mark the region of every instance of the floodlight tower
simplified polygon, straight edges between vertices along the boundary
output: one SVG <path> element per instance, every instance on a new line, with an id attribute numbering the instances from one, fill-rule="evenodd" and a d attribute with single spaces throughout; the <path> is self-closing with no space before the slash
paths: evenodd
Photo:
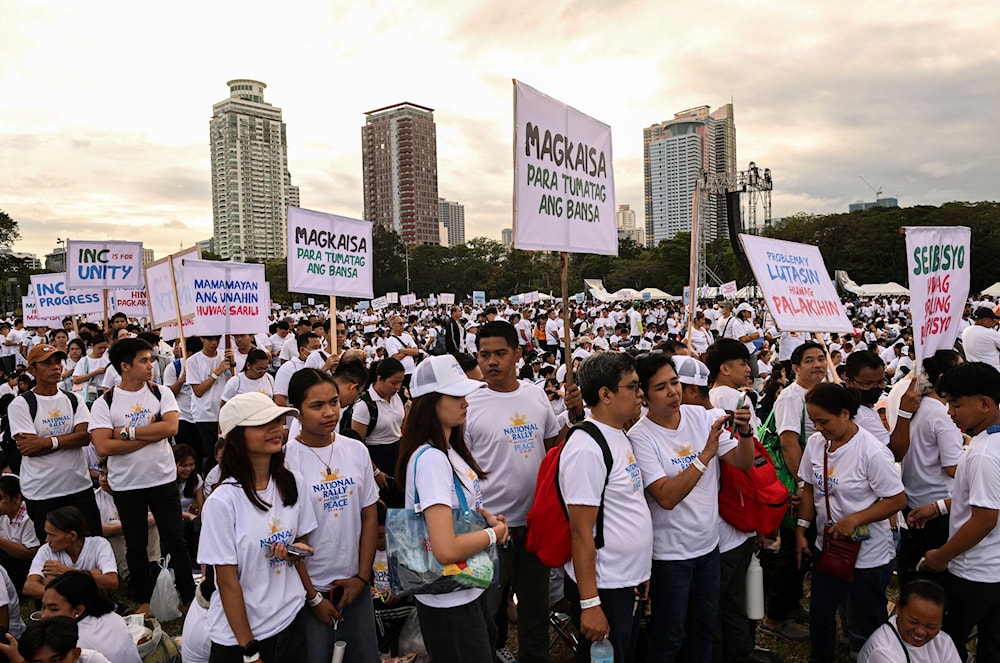
<path id="1" fill-rule="evenodd" d="M 748 275 L 752 274 L 738 238 L 739 233 L 758 234 L 758 208 L 765 228 L 770 228 L 772 218 L 771 195 L 773 184 L 770 168 L 759 168 L 752 160 L 747 169 L 733 174 L 702 171 L 701 198 L 699 209 L 700 221 L 707 207 L 710 195 L 725 195 L 727 205 L 727 226 L 734 253 Z M 707 285 L 710 279 L 718 286 L 722 281 L 716 272 L 721 270 L 721 252 L 715 256 L 715 271 L 708 266 L 707 245 L 716 233 L 711 233 L 704 223 L 700 223 L 698 236 L 698 283 Z M 742 213 L 743 195 L 746 195 L 746 214 Z"/>

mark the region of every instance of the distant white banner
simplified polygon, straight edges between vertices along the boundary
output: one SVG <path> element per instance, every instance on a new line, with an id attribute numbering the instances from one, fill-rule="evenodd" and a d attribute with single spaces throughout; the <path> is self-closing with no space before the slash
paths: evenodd
<path id="1" fill-rule="evenodd" d="M 440 293 L 438 297 L 438 301 L 443 305 L 453 305 L 455 301 L 455 293 Z"/>
<path id="2" fill-rule="evenodd" d="M 737 285 L 735 280 L 721 284 L 721 292 L 723 296 L 727 299 L 732 299 L 736 297 L 738 290 Z"/>
<path id="3" fill-rule="evenodd" d="M 142 254 L 142 242 L 137 242 L 68 240 L 66 244 L 67 274 L 66 278 L 67 288 L 137 288 L 143 286 Z"/>
<path id="4" fill-rule="evenodd" d="M 59 273 L 37 274 L 30 276 L 30 281 L 39 316 L 46 317 L 58 317 L 103 312 L 103 290 L 94 288 L 70 290 L 66 285 L 66 272 Z"/>
<path id="5" fill-rule="evenodd" d="M 819 249 L 815 246 L 744 234 L 739 234 L 740 238 L 757 281 L 763 292 L 765 301 L 780 331 L 853 333 L 854 328 L 847 316 L 833 283 L 829 276 Z"/>
<path id="6" fill-rule="evenodd" d="M 350 297 L 373 298 L 372 272 L 372 223 L 365 221 L 294 207 L 288 207 L 287 264 L 288 291 Z"/>
<path id="7" fill-rule="evenodd" d="M 384 295 L 386 299 L 389 304 L 399 304 L 399 292 L 388 292 Z"/>
<path id="8" fill-rule="evenodd" d="M 518 81 L 514 81 L 515 108 L 514 211 L 514 247 L 521 249 L 617 255 L 618 249 L 611 133 L 609 126 Z"/>
<path id="9" fill-rule="evenodd" d="M 414 293 L 409 293 L 400 296 L 400 304 L 404 306 L 411 306 L 416 304 L 416 297 Z"/>
<path id="10" fill-rule="evenodd" d="M 385 296 L 376 298 L 371 301 L 371 307 L 376 311 L 382 310 L 388 306 L 387 298 Z"/>
<path id="11" fill-rule="evenodd" d="M 949 227 L 906 227 L 905 237 L 910 294 L 910 310 L 912 318 L 917 366 L 921 366 L 921 361 L 941 348 L 952 348 L 959 332 L 959 324 L 968 297 L 970 285 L 970 252 L 971 230 L 967 226 Z"/>

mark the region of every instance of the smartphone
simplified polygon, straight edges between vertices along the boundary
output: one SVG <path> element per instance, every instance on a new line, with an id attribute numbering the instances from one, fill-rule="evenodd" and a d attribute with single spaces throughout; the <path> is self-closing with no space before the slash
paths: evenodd
<path id="1" fill-rule="evenodd" d="M 335 606 L 339 604 L 343 597 L 345 590 L 342 585 L 333 585 L 330 590 L 330 599 L 331 603 Z"/>
<path id="2" fill-rule="evenodd" d="M 303 558 L 311 556 L 314 554 L 312 551 L 308 551 L 294 546 L 288 546 L 286 549 L 288 555 L 291 557 Z"/>
<path id="3" fill-rule="evenodd" d="M 729 431 L 735 432 L 735 411 L 728 411 L 730 415 L 728 425 Z M 744 409 L 746 398 L 746 393 L 742 392 L 740 397 L 736 406 L 736 410 Z"/>

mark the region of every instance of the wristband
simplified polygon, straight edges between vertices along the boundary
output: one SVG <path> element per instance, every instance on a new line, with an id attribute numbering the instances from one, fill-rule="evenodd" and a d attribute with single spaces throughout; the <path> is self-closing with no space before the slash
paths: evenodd
<path id="1" fill-rule="evenodd" d="M 375 477 L 380 476 L 378 475 L 382 473 L 382 470 L 376 467 L 376 468 L 373 469 L 373 476 Z"/>
<path id="2" fill-rule="evenodd" d="M 215 380 L 218 377 L 216 373 L 214 372 L 212 372 L 209 377 L 209 379 Z"/>
<path id="3" fill-rule="evenodd" d="M 323 597 L 321 592 L 317 591 L 315 595 L 311 598 L 306 601 L 307 606 L 311 608 L 319 605 L 322 601 Z"/>
<path id="4" fill-rule="evenodd" d="M 128 428 L 129 440 L 131 441 L 135 441 L 136 437 L 136 426 L 132 426 Z"/>
<path id="5" fill-rule="evenodd" d="M 697 457 L 695 457 L 692 462 L 691 465 L 695 467 L 699 472 L 699 473 L 703 474 L 707 471 L 707 466 Z"/>
<path id="6" fill-rule="evenodd" d="M 807 529 L 811 526 L 811 521 L 804 519 L 800 518 L 798 519 L 797 520 L 797 525 L 798 527 L 802 527 Z"/>
<path id="7" fill-rule="evenodd" d="M 495 545 L 497 542 L 497 535 L 493 527 L 487 527 L 485 530 L 489 537 L 489 545 Z"/>
<path id="8" fill-rule="evenodd" d="M 803 489 L 805 485 L 805 481 L 801 480 L 797 481 L 796 485 L 799 490 Z"/>
<path id="9" fill-rule="evenodd" d="M 261 659 L 259 652 L 253 654 L 249 656 L 243 654 L 243 663 L 255 663 Z"/>
<path id="10" fill-rule="evenodd" d="M 582 610 L 600 606 L 601 604 L 601 600 L 599 596 L 594 597 L 589 599 L 584 599 L 580 601 L 580 606 Z"/>
<path id="11" fill-rule="evenodd" d="M 944 499 L 939 499 L 935 504 L 939 515 L 947 515 L 949 512 L 947 505 Z"/>
<path id="12" fill-rule="evenodd" d="M 55 436 L 54 436 L 50 438 L 51 440 L 51 446 L 52 450 L 57 450 L 59 447 L 59 442 L 57 437 Z"/>
<path id="13" fill-rule="evenodd" d="M 362 577 L 358 574 L 355 574 L 353 577 L 359 580 L 367 587 L 370 583 L 371 582 Z"/>
<path id="14" fill-rule="evenodd" d="M 736 431 L 738 432 L 739 437 L 751 437 L 754 435 L 753 434 L 752 430 L 748 430 L 745 432 L 741 430 Z"/>
<path id="15" fill-rule="evenodd" d="M 900 410 L 897 413 L 897 417 L 907 420 L 911 420 L 914 414 L 915 413 L 906 411 Z"/>

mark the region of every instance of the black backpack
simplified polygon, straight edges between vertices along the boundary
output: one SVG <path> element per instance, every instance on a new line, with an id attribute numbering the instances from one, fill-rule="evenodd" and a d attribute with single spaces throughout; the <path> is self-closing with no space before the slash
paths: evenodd
<path id="1" fill-rule="evenodd" d="M 428 353 L 433 356 L 440 356 L 448 354 L 447 347 L 447 340 L 444 328 L 440 328 L 437 333 L 433 345 L 428 349 Z"/>
<path id="2" fill-rule="evenodd" d="M 147 386 L 149 390 L 156 398 L 157 402 L 161 402 L 161 393 L 158 385 L 153 382 L 147 382 Z M 102 397 L 105 401 L 110 411 L 112 404 L 115 387 L 111 387 L 108 391 L 104 393 Z M 161 414 L 157 411 L 154 421 L 158 422 L 162 420 Z"/>
<path id="3" fill-rule="evenodd" d="M 30 388 L 29 390 L 20 395 L 27 403 L 31 420 L 34 421 L 38 410 L 38 401 L 37 396 Z M 70 401 L 74 416 L 78 410 L 79 400 L 75 394 L 65 391 L 60 392 L 66 395 Z"/>
<path id="4" fill-rule="evenodd" d="M 372 399 L 367 389 L 359 395 L 359 398 L 342 412 L 339 430 L 340 434 L 357 439 L 360 438 L 352 428 L 353 410 L 356 404 L 360 401 L 364 402 L 367 406 L 369 412 L 370 420 L 367 426 L 365 435 L 366 440 L 376 426 L 378 419 L 378 408 L 376 403 Z"/>

